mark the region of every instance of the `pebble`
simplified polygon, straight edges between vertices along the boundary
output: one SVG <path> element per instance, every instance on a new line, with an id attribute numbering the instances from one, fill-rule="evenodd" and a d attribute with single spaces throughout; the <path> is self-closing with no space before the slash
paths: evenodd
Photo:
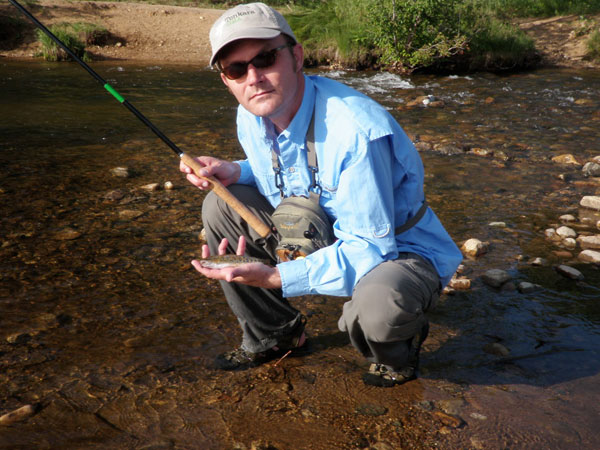
<path id="1" fill-rule="evenodd" d="M 125 194 L 125 192 L 121 190 L 117 189 L 109 192 L 103 197 L 105 201 L 110 201 L 115 202 L 120 200 L 124 198 Z"/>
<path id="2" fill-rule="evenodd" d="M 568 248 L 573 249 L 577 246 L 577 242 L 574 238 L 570 237 L 563 239 L 563 245 Z"/>
<path id="3" fill-rule="evenodd" d="M 559 155 L 552 157 L 552 161 L 561 164 L 567 164 L 581 166 L 581 163 L 576 159 L 574 155 L 570 154 L 561 154 L 563 155 Z"/>
<path id="4" fill-rule="evenodd" d="M 549 262 L 545 259 L 541 257 L 536 257 L 531 261 L 531 265 L 536 266 L 546 266 L 548 263 Z"/>
<path id="5" fill-rule="evenodd" d="M 576 231 L 569 227 L 565 226 L 560 227 L 556 229 L 556 234 L 558 235 L 562 238 L 573 238 L 577 237 L 577 235 Z"/>
<path id="6" fill-rule="evenodd" d="M 559 219 L 561 222 L 566 223 L 574 222 L 576 221 L 576 217 L 570 214 L 566 214 L 561 216 L 560 215 Z"/>
<path id="7" fill-rule="evenodd" d="M 80 232 L 69 227 L 67 227 L 63 229 L 54 234 L 54 239 L 59 240 L 71 240 L 79 238 L 81 236 L 81 232 Z"/>
<path id="8" fill-rule="evenodd" d="M 596 210 L 600 210 L 600 197 L 598 196 L 585 196 L 581 199 L 580 204 L 581 206 L 587 208 Z"/>
<path id="9" fill-rule="evenodd" d="M 6 414 L 0 416 L 0 425 L 8 426 L 13 424 L 24 420 L 34 415 L 36 411 L 36 407 L 32 405 L 26 405 Z"/>
<path id="10" fill-rule="evenodd" d="M 506 223 L 504 222 L 491 222 L 490 221 L 489 226 L 493 227 L 506 228 Z"/>
<path id="11" fill-rule="evenodd" d="M 449 283 L 448 286 L 456 290 L 466 290 L 470 289 L 471 285 L 471 280 L 467 278 L 452 278 Z"/>
<path id="12" fill-rule="evenodd" d="M 583 167 L 582 171 L 584 176 L 589 177 L 600 177 L 600 165 L 596 162 L 587 162 Z"/>
<path id="13" fill-rule="evenodd" d="M 584 250 L 578 255 L 578 259 L 582 261 L 596 264 L 600 264 L 600 252 L 593 250 Z"/>
<path id="14" fill-rule="evenodd" d="M 380 405 L 370 404 L 365 404 L 357 405 L 356 411 L 358 414 L 366 416 L 373 416 L 373 417 L 385 415 L 388 411 L 386 407 Z"/>
<path id="15" fill-rule="evenodd" d="M 517 288 L 520 293 L 525 294 L 533 292 L 537 290 L 539 286 L 529 282 L 520 282 L 517 287 Z"/>
<path id="16" fill-rule="evenodd" d="M 464 422 L 460 417 L 456 417 L 445 413 L 441 411 L 434 411 L 434 415 L 445 425 L 451 428 L 458 428 L 462 426 Z"/>
<path id="17" fill-rule="evenodd" d="M 158 183 L 151 183 L 149 184 L 148 184 L 141 186 L 141 189 L 146 190 L 144 191 L 152 192 L 156 191 L 160 189 L 160 184 Z"/>
<path id="18" fill-rule="evenodd" d="M 119 218 L 125 220 L 132 220 L 139 217 L 144 214 L 144 212 L 137 210 L 121 210 L 123 211 L 119 211 Z"/>
<path id="19" fill-rule="evenodd" d="M 577 280 L 583 280 L 584 278 L 583 274 L 579 271 L 578 270 L 571 267 L 563 264 L 563 265 L 556 266 L 555 269 L 558 273 L 570 279 Z"/>
<path id="20" fill-rule="evenodd" d="M 461 410 L 467 403 L 463 398 L 459 398 L 457 399 L 441 400 L 437 402 L 437 406 L 444 412 L 451 415 L 458 416 Z"/>
<path id="21" fill-rule="evenodd" d="M 110 173 L 114 176 L 118 177 L 127 178 L 131 177 L 131 171 L 126 167 L 115 167 L 110 170 Z"/>
<path id="22" fill-rule="evenodd" d="M 164 189 L 167 190 L 172 190 L 174 188 L 174 184 L 170 181 L 166 181 L 164 184 Z"/>
<path id="23" fill-rule="evenodd" d="M 461 248 L 464 253 L 469 256 L 476 257 L 486 253 L 489 248 L 489 243 L 480 241 L 479 239 L 471 238 L 464 242 Z"/>
<path id="24" fill-rule="evenodd" d="M 600 249 L 600 235 L 594 235 L 590 236 L 581 236 L 577 238 L 577 242 L 581 247 L 583 249 Z"/>
<path id="25" fill-rule="evenodd" d="M 508 281 L 512 278 L 510 274 L 504 270 L 498 269 L 491 269 L 482 274 L 482 279 L 484 283 L 490 286 L 498 288 Z"/>
<path id="26" fill-rule="evenodd" d="M 510 351 L 503 345 L 499 343 L 495 342 L 497 343 L 490 343 L 485 345 L 484 347 L 484 351 L 490 354 L 496 355 L 497 356 L 506 357 L 510 355 Z"/>
<path id="27" fill-rule="evenodd" d="M 471 417 L 477 420 L 487 420 L 487 416 L 484 415 L 480 413 L 474 412 L 470 414 L 470 418 Z"/>

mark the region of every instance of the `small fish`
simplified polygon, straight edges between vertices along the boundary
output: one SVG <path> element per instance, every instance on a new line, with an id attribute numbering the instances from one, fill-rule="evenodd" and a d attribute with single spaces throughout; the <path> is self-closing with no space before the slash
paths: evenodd
<path id="1" fill-rule="evenodd" d="M 267 260 L 253 257 L 236 255 L 229 254 L 225 255 L 212 256 L 208 258 L 198 260 L 201 266 L 207 268 L 216 269 L 220 269 L 230 267 L 236 267 L 240 266 L 244 264 L 253 263 L 260 263 L 264 264 L 269 265 L 269 261 Z"/>

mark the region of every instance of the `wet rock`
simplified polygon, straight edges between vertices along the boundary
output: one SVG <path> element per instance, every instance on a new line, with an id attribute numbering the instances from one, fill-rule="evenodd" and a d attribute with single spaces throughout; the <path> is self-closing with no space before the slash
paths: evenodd
<path id="1" fill-rule="evenodd" d="M 484 103 L 489 105 L 490 104 L 494 103 L 495 102 L 495 98 L 494 98 L 490 96 L 491 97 L 487 97 L 484 101 Z"/>
<path id="2" fill-rule="evenodd" d="M 598 196 L 585 196 L 581 199 L 580 204 L 581 206 L 587 208 L 596 210 L 600 210 L 600 197 Z"/>
<path id="3" fill-rule="evenodd" d="M 471 238 L 464 242 L 461 248 L 464 254 L 469 256 L 476 257 L 486 253 L 489 248 L 489 243 L 481 241 L 475 238 Z"/>
<path id="4" fill-rule="evenodd" d="M 512 278 L 510 274 L 504 270 L 498 269 L 490 269 L 483 274 L 482 277 L 483 282 L 488 285 L 497 288 L 501 287 L 501 286 Z"/>
<path id="5" fill-rule="evenodd" d="M 581 166 L 581 163 L 576 159 L 574 155 L 570 154 L 564 154 L 552 157 L 552 161 L 561 164 L 565 164 Z"/>
<path id="6" fill-rule="evenodd" d="M 576 269 L 569 266 L 562 264 L 564 265 L 559 265 L 555 267 L 555 269 L 559 274 L 564 276 L 567 278 L 575 280 L 583 280 L 584 278 L 583 274 L 579 271 Z"/>
<path id="7" fill-rule="evenodd" d="M 531 265 L 536 266 L 546 266 L 548 263 L 549 262 L 545 259 L 541 257 L 536 257 L 531 261 Z"/>
<path id="8" fill-rule="evenodd" d="M 125 167 L 115 167 L 110 170 L 110 172 L 114 177 L 128 178 L 132 176 L 132 172 L 129 168 Z"/>
<path id="9" fill-rule="evenodd" d="M 538 285 L 528 282 L 521 282 L 517 285 L 517 289 L 519 293 L 525 294 L 535 292 L 539 287 Z"/>
<path id="10" fill-rule="evenodd" d="M 448 427 L 453 428 L 460 428 L 464 423 L 463 418 L 453 416 L 445 413 L 441 411 L 436 411 L 432 414 L 443 424 Z"/>
<path id="11" fill-rule="evenodd" d="M 388 411 L 387 408 L 381 405 L 371 404 L 364 403 L 356 407 L 356 412 L 361 415 L 368 416 L 373 416 L 373 417 L 385 415 Z"/>
<path id="12" fill-rule="evenodd" d="M 72 240 L 76 239 L 80 237 L 82 233 L 72 228 L 68 227 L 67 227 L 60 230 L 54 234 L 54 239 L 59 240 Z"/>
<path id="13" fill-rule="evenodd" d="M 6 341 L 10 344 L 19 345 L 17 344 L 22 344 L 28 342 L 31 338 L 31 334 L 28 332 L 18 332 L 10 335 L 6 337 Z"/>
<path id="14" fill-rule="evenodd" d="M 470 417 L 475 418 L 473 419 L 484 421 L 482 420 L 487 420 L 487 416 L 484 415 L 480 413 L 474 412 L 470 414 Z"/>
<path id="15" fill-rule="evenodd" d="M 596 162 L 587 162 L 583 167 L 582 171 L 584 176 L 587 177 L 600 177 L 600 164 Z"/>
<path id="16" fill-rule="evenodd" d="M 505 357 L 509 356 L 510 355 L 510 351 L 503 345 L 497 342 L 493 343 L 490 343 L 485 345 L 483 350 L 487 353 L 498 356 Z"/>
<path id="17" fill-rule="evenodd" d="M 457 399 L 452 399 L 437 401 L 437 405 L 439 409 L 448 414 L 456 416 L 461 412 L 461 410 L 467 403 L 463 398 L 459 398 Z"/>
<path id="18" fill-rule="evenodd" d="M 464 153 L 463 150 L 455 145 L 447 144 L 438 144 L 434 145 L 434 150 L 444 155 L 449 155 L 447 156 L 455 155 L 459 155 Z"/>
<path id="19" fill-rule="evenodd" d="M 578 259 L 585 262 L 597 264 L 600 264 L 600 252 L 593 250 L 584 250 L 578 255 Z"/>
<path id="20" fill-rule="evenodd" d="M 479 156 L 489 157 L 494 156 L 494 151 L 490 149 L 475 147 L 469 150 L 468 154 L 473 154 Z"/>
<path id="21" fill-rule="evenodd" d="M 489 225 L 491 227 L 506 228 L 506 223 L 504 222 L 498 221 L 500 222 L 490 222 Z"/>
<path id="22" fill-rule="evenodd" d="M 546 237 L 547 238 L 551 240 L 556 240 L 556 239 L 560 240 L 560 237 L 557 235 L 556 230 L 555 228 L 549 228 L 545 230 L 544 233 Z"/>
<path id="23" fill-rule="evenodd" d="M 124 198 L 126 194 L 123 190 L 118 189 L 109 192 L 103 197 L 105 201 L 115 202 L 120 200 Z"/>
<path id="24" fill-rule="evenodd" d="M 567 223 L 576 222 L 576 217 L 570 214 L 564 214 L 559 217 L 559 220 L 563 223 Z"/>
<path id="25" fill-rule="evenodd" d="M 164 189 L 166 190 L 170 190 L 174 189 L 174 184 L 170 181 L 166 181 L 164 184 Z"/>
<path id="26" fill-rule="evenodd" d="M 565 226 L 560 227 L 556 229 L 556 234 L 562 238 L 564 239 L 567 238 L 573 238 L 577 237 L 577 235 L 576 231 L 569 227 Z"/>
<path id="27" fill-rule="evenodd" d="M 577 242 L 581 247 L 583 249 L 600 249 L 600 235 L 594 235 L 590 236 L 580 236 L 577 238 Z"/>
<path id="28" fill-rule="evenodd" d="M 432 150 L 433 147 L 431 143 L 422 141 L 419 141 L 414 144 L 418 151 L 428 151 Z"/>
<path id="29" fill-rule="evenodd" d="M 462 277 L 460 278 L 452 278 L 449 283 L 448 286 L 453 289 L 458 290 L 467 290 L 471 288 L 471 280 L 467 278 Z"/>
<path id="30" fill-rule="evenodd" d="M 569 252 L 571 251 L 563 250 L 557 250 L 552 252 L 556 257 L 563 259 L 572 259 L 573 257 L 573 253 Z"/>
<path id="31" fill-rule="evenodd" d="M 37 407 L 33 405 L 26 405 L 6 414 L 0 416 L 0 425 L 8 426 L 13 424 L 24 420 L 34 415 L 37 411 Z"/>
<path id="32" fill-rule="evenodd" d="M 143 211 L 135 210 L 121 210 L 123 211 L 119 211 L 119 218 L 123 220 L 132 220 L 137 218 L 143 215 L 144 213 Z"/>
<path id="33" fill-rule="evenodd" d="M 141 190 L 142 189 L 148 192 L 154 192 L 160 189 L 160 184 L 158 183 L 152 183 L 148 184 L 141 186 Z"/>
<path id="34" fill-rule="evenodd" d="M 573 249 L 577 246 L 577 242 L 574 238 L 570 237 L 569 238 L 565 238 L 562 242 L 562 243 L 565 247 L 569 249 Z"/>

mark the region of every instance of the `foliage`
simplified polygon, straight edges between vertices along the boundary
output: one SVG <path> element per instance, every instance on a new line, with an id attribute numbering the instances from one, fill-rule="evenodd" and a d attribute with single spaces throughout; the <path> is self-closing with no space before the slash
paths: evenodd
<path id="1" fill-rule="evenodd" d="M 367 17 L 371 25 L 371 35 L 374 43 L 381 52 L 381 60 L 384 64 L 397 65 L 411 68 L 430 65 L 437 59 L 461 53 L 467 48 L 467 38 L 460 28 L 460 15 L 456 14 L 457 0 L 377 0 L 371 3 Z"/>
<path id="2" fill-rule="evenodd" d="M 11 40 L 16 41 L 20 41 L 25 30 L 27 25 L 25 21 L 19 18 L 15 18 L 8 16 L 0 16 L 0 45 Z"/>
<path id="3" fill-rule="evenodd" d="M 600 60 L 600 29 L 591 33 L 591 34 L 587 41 L 587 56 L 592 59 L 596 60 Z"/>
<path id="4" fill-rule="evenodd" d="M 58 24 L 50 27 L 49 30 L 72 51 L 75 55 L 84 60 L 90 60 L 85 50 L 85 44 L 77 35 L 70 24 Z M 37 30 L 38 39 L 42 45 L 41 56 L 48 61 L 56 61 L 69 60 L 70 56 L 49 37 L 41 30 Z"/>
<path id="5" fill-rule="evenodd" d="M 578 14 L 591 14 L 600 12 L 600 0 L 479 0 L 479 8 L 488 8 L 500 14 L 515 17 L 513 16 L 528 17 L 526 16 L 546 17 L 555 15 Z"/>

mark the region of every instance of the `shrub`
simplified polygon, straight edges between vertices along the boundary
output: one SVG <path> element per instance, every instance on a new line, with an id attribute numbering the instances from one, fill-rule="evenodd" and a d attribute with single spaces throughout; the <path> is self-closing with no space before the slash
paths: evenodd
<path id="1" fill-rule="evenodd" d="M 84 59 L 89 59 L 85 51 L 85 45 L 76 35 L 73 31 L 69 30 L 69 26 L 64 24 L 50 26 L 49 30 L 78 57 Z M 38 39 L 42 45 L 41 56 L 48 61 L 56 61 L 69 60 L 70 56 L 49 37 L 41 30 L 37 30 Z"/>
<path id="2" fill-rule="evenodd" d="M 587 41 L 587 55 L 585 55 L 591 59 L 600 60 L 600 29 L 591 33 Z"/>

